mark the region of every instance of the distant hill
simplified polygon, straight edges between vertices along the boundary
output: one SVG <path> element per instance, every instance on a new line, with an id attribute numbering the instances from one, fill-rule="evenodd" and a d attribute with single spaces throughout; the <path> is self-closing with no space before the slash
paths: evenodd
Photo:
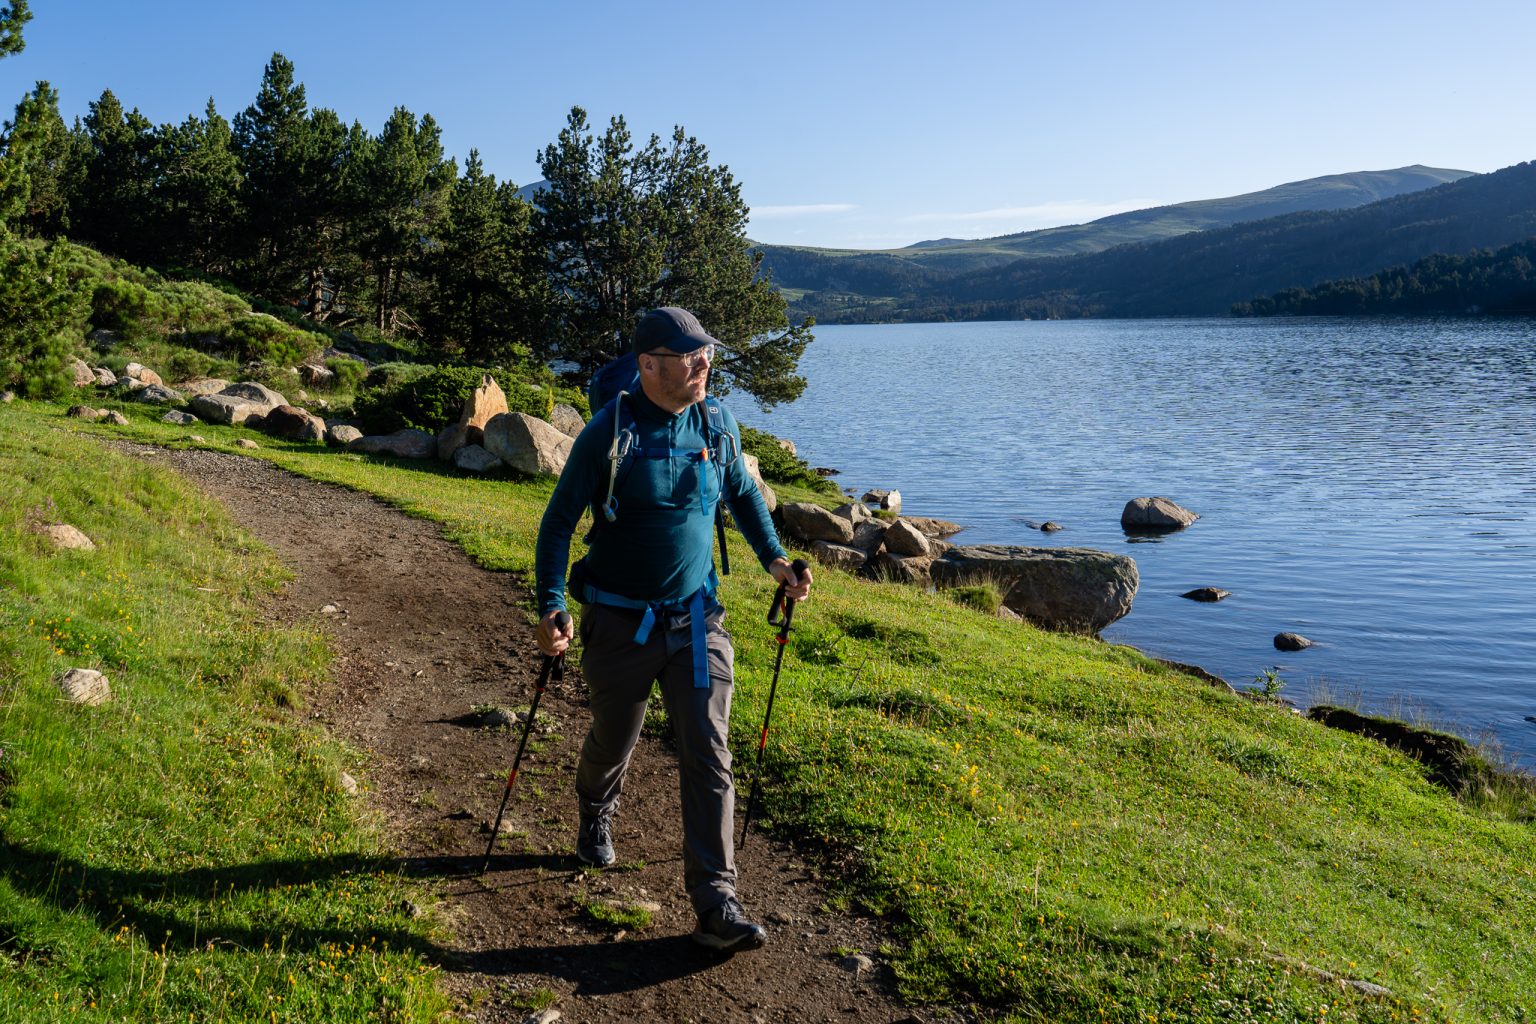
<path id="1" fill-rule="evenodd" d="M 1012 319 L 1032 317 L 1218 315 L 1253 297 L 1338 278 L 1364 276 L 1437 253 L 1461 253 L 1504 246 L 1536 236 L 1536 164 L 1525 163 L 1489 174 L 1470 176 L 1436 187 L 1345 210 L 1297 213 L 1183 235 L 1157 242 L 1124 245 L 1091 255 L 1050 260 L 1021 259 L 1008 266 L 930 282 L 886 308 L 889 319 Z"/>
<path id="2" fill-rule="evenodd" d="M 1050 228 L 980 240 L 936 239 L 893 250 L 846 250 L 764 245 L 765 264 L 777 285 L 796 299 L 805 292 L 832 292 L 856 307 L 869 298 L 882 305 L 944 280 L 1007 265 L 1022 257 L 1057 257 L 1094 253 L 1127 243 L 1147 242 L 1300 211 L 1325 211 L 1346 209 L 1460 180 L 1471 172 L 1414 165 L 1398 169 L 1333 175 L 1288 183 L 1255 193 L 1182 203 L 1113 215 L 1086 224 Z"/>

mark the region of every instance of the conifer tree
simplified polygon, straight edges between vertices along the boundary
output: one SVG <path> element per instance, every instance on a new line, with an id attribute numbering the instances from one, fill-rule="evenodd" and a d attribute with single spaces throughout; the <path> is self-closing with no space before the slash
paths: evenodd
<path id="1" fill-rule="evenodd" d="M 71 146 L 69 134 L 58 111 L 58 95 L 46 81 L 38 81 L 34 90 L 24 95 L 17 106 L 13 119 L 6 122 L 0 136 L 0 222 L 26 234 L 56 234 L 68 220 L 63 190 Z"/>
<path id="2" fill-rule="evenodd" d="M 0 58 L 21 52 L 25 45 L 22 35 L 22 28 L 32 17 L 29 8 L 28 0 L 14 0 L 10 5 L 0 7 Z"/>
<path id="3" fill-rule="evenodd" d="M 159 261 L 222 275 L 232 273 L 235 241 L 231 236 L 242 215 L 239 200 L 242 179 L 231 126 L 219 113 L 210 97 L 203 118 L 189 117 L 181 125 L 162 127 L 159 132 L 159 179 L 155 195 Z"/>
<path id="4" fill-rule="evenodd" d="M 90 105 L 83 126 L 82 148 L 83 172 L 70 201 L 71 221 L 77 236 L 121 258 L 140 261 L 153 254 L 153 238 L 144 230 L 150 218 L 152 193 L 156 173 L 154 164 L 156 145 L 152 124 L 136 109 L 126 112 L 110 89 Z"/>

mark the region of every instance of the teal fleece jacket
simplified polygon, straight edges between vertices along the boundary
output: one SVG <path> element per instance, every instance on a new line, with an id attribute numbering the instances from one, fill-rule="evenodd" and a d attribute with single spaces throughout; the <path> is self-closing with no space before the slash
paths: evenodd
<path id="1" fill-rule="evenodd" d="M 713 566 L 713 503 L 706 509 L 701 502 L 701 483 L 712 497 L 718 480 L 716 463 L 683 457 L 661 458 L 630 456 L 617 492 L 616 522 L 610 523 L 598 512 L 584 566 L 589 584 L 633 600 L 667 604 L 682 603 L 706 584 Z M 576 440 L 541 523 L 536 550 L 536 580 L 540 614 L 564 608 L 571 539 L 583 513 L 606 500 L 610 469 L 608 454 L 614 431 L 614 402 L 595 413 Z M 707 446 L 707 417 L 699 403 L 674 416 L 654 404 L 641 392 L 623 397 L 639 447 L 698 451 Z M 765 570 L 776 558 L 786 558 L 760 492 L 745 469 L 744 459 L 736 458 L 726 469 L 722 497 Z M 722 408 L 725 426 L 740 451 L 740 430 L 733 416 Z M 701 470 L 711 478 L 701 482 Z"/>

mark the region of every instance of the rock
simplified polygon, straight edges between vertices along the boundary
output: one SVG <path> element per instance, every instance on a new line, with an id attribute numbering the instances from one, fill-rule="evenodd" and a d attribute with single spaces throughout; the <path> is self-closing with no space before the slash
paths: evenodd
<path id="1" fill-rule="evenodd" d="M 68 408 L 65 415 L 72 418 L 79 418 L 93 421 L 99 419 L 102 415 L 104 411 L 85 405 L 73 405 Z"/>
<path id="2" fill-rule="evenodd" d="M 1274 647 L 1278 650 L 1290 652 L 1303 650 L 1313 645 L 1313 641 L 1299 634 L 1291 632 L 1283 632 L 1276 635 L 1273 641 Z"/>
<path id="3" fill-rule="evenodd" d="M 504 708 L 497 707 L 479 714 L 479 724 L 481 728 L 496 729 L 506 729 L 512 727 L 517 721 L 517 716 L 513 713 Z"/>
<path id="4" fill-rule="evenodd" d="M 553 1007 L 547 1007 L 542 1010 L 528 1015 L 524 1020 L 523 1024 L 554 1024 L 562 1019 L 562 1013 Z"/>
<path id="5" fill-rule="evenodd" d="M 244 449 L 253 450 L 257 450 L 261 447 L 256 441 L 246 438 L 241 438 L 234 441 L 235 446 Z"/>
<path id="6" fill-rule="evenodd" d="M 884 549 L 886 533 L 890 526 L 888 522 L 872 518 L 855 525 L 852 546 L 872 557 Z"/>
<path id="7" fill-rule="evenodd" d="M 863 551 L 855 547 L 819 540 L 811 543 L 810 548 L 811 554 L 820 564 L 837 567 L 850 571 L 856 570 L 865 564 L 869 556 Z"/>
<path id="8" fill-rule="evenodd" d="M 115 346 L 119 339 L 118 332 L 107 329 L 97 329 L 92 331 L 87 335 L 87 339 L 92 345 L 101 350 L 107 350 Z"/>
<path id="9" fill-rule="evenodd" d="M 200 435 L 192 434 L 187 436 L 187 440 L 197 443 L 206 443 L 206 439 Z"/>
<path id="10" fill-rule="evenodd" d="M 320 417 L 291 405 L 281 405 L 268 412 L 262 419 L 260 429 L 269 435 L 292 440 L 315 442 L 325 441 L 327 429 L 325 423 Z"/>
<path id="11" fill-rule="evenodd" d="M 571 450 L 574 439 L 544 421 L 519 412 L 508 412 L 493 417 L 485 426 L 484 447 L 508 465 L 524 473 L 558 475 L 562 472 Z"/>
<path id="12" fill-rule="evenodd" d="M 1166 667 L 1198 679 L 1212 686 L 1234 694 L 1239 692 L 1224 679 L 1199 666 L 1160 658 L 1152 658 L 1158 663 Z"/>
<path id="13" fill-rule="evenodd" d="M 926 536 L 915 527 L 903 520 L 898 519 L 884 532 L 884 542 L 888 551 L 896 555 L 924 557 L 929 557 L 930 551 Z"/>
<path id="14" fill-rule="evenodd" d="M 506 414 L 508 410 L 505 394 L 490 375 L 484 375 L 480 386 L 474 389 L 463 405 L 457 422 L 463 425 L 483 429 L 496 416 Z"/>
<path id="15" fill-rule="evenodd" d="M 329 445 L 343 447 L 363 437 L 361 430 L 349 424 L 337 423 L 327 425 L 326 440 Z"/>
<path id="16" fill-rule="evenodd" d="M 820 540 L 842 545 L 850 545 L 853 539 L 853 526 L 850 520 L 834 514 L 821 506 L 810 503 L 791 502 L 780 506 L 786 530 L 808 542 Z"/>
<path id="17" fill-rule="evenodd" d="M 299 376 L 305 385 L 323 388 L 329 387 L 334 383 L 335 373 L 325 366 L 311 363 L 307 363 L 299 367 Z"/>
<path id="18" fill-rule="evenodd" d="M 571 406 L 563 403 L 554 404 L 550 419 L 551 424 L 564 433 L 574 438 L 579 435 L 585 424 L 578 410 Z"/>
<path id="19" fill-rule="evenodd" d="M 176 391 L 161 384 L 153 383 L 148 383 L 142 388 L 137 390 L 130 400 L 150 404 L 173 404 L 182 402 L 182 396 Z"/>
<path id="20" fill-rule="evenodd" d="M 1327 726 L 1371 739 L 1398 750 L 1428 767 L 1430 779 L 1459 795 L 1480 791 L 1487 782 L 1487 776 L 1494 771 L 1468 742 L 1451 734 L 1420 728 L 1387 718 L 1363 715 L 1349 709 L 1327 705 L 1317 705 L 1307 710 L 1306 716 Z"/>
<path id="21" fill-rule="evenodd" d="M 177 410 L 171 410 L 161 417 L 161 421 L 174 424 L 183 425 L 188 425 L 201 422 L 197 417 L 183 411 Z"/>
<path id="22" fill-rule="evenodd" d="M 1392 994 L 1391 990 L 1379 985 L 1359 979 L 1342 979 L 1341 984 L 1365 995 L 1377 998 L 1390 998 Z"/>
<path id="23" fill-rule="evenodd" d="M 207 422 L 232 425 L 244 423 L 253 416 L 264 416 L 276 407 L 289 404 L 284 396 L 258 383 L 249 381 L 230 384 L 216 394 L 198 395 L 192 399 L 191 410 Z"/>
<path id="24" fill-rule="evenodd" d="M 1179 596 L 1193 601 L 1210 603 L 1219 601 L 1230 596 L 1230 592 L 1214 587 L 1202 587 L 1185 592 Z"/>
<path id="25" fill-rule="evenodd" d="M 861 974 L 873 970 L 875 965 L 873 959 L 863 954 L 858 953 L 845 956 L 839 961 L 839 967 L 854 974 Z"/>
<path id="26" fill-rule="evenodd" d="M 96 384 L 97 380 L 95 375 L 89 366 L 82 359 L 76 358 L 71 361 L 70 366 L 73 377 L 73 386 L 82 387 Z"/>
<path id="27" fill-rule="evenodd" d="M 868 491 L 864 494 L 861 500 L 867 503 L 877 503 L 881 509 L 899 513 L 901 506 L 901 496 L 899 491 L 875 488 Z"/>
<path id="28" fill-rule="evenodd" d="M 346 445 L 347 450 L 360 453 L 390 455 L 403 458 L 426 459 L 434 457 L 436 450 L 436 441 L 433 435 L 418 429 L 406 428 L 387 435 L 361 436 Z"/>
<path id="29" fill-rule="evenodd" d="M 319 610 L 322 615 L 339 615 L 342 611 L 338 606 L 332 603 L 328 603 Z"/>
<path id="30" fill-rule="evenodd" d="M 156 372 L 136 362 L 130 362 L 125 368 L 124 375 L 130 378 L 141 381 L 147 385 L 163 385 L 164 381 Z"/>
<path id="31" fill-rule="evenodd" d="M 1000 604 L 997 609 L 996 613 L 996 617 L 1008 621 L 1013 621 L 1020 622 L 1024 621 L 1022 616 L 1006 605 Z"/>
<path id="32" fill-rule="evenodd" d="M 452 461 L 455 453 L 467 445 L 482 445 L 484 437 L 483 428 L 461 423 L 453 423 L 445 426 L 436 437 L 436 455 L 440 461 Z"/>
<path id="33" fill-rule="evenodd" d="M 16 398 L 16 394 L 8 390 L 0 391 L 0 403 L 7 404 L 14 402 Z"/>
<path id="34" fill-rule="evenodd" d="M 828 467 L 813 467 L 812 472 L 823 479 L 841 474 L 839 469 Z"/>
<path id="35" fill-rule="evenodd" d="M 776 494 L 763 478 L 761 472 L 758 457 L 744 451 L 741 455 L 747 473 L 755 484 L 765 503 L 767 510 L 771 513 L 776 509 L 778 504 Z"/>
<path id="36" fill-rule="evenodd" d="M 484 473 L 503 465 L 502 461 L 479 444 L 470 444 L 460 448 L 454 453 L 452 461 L 455 466 L 466 471 L 478 473 Z"/>
<path id="37" fill-rule="evenodd" d="M 193 398 L 205 395 L 217 394 L 232 385 L 229 381 L 215 378 L 194 378 L 194 379 L 177 383 L 177 390 L 188 397 Z"/>
<path id="38" fill-rule="evenodd" d="M 1200 517 L 1196 514 L 1163 497 L 1143 497 L 1128 501 L 1122 513 L 1121 522 L 1122 528 L 1129 531 L 1148 532 L 1174 531 L 1185 528 Z"/>
<path id="39" fill-rule="evenodd" d="M 1039 529 L 1043 532 L 1048 533 L 1057 532 L 1065 528 L 1062 525 L 1054 521 L 1048 521 L 1040 525 Z"/>
<path id="40" fill-rule="evenodd" d="M 855 529 L 863 522 L 878 521 L 867 505 L 861 502 L 848 502 L 833 510 L 833 514 L 849 520 L 854 525 Z"/>
<path id="41" fill-rule="evenodd" d="M 99 421 L 117 426 L 126 426 L 130 423 L 125 415 L 115 410 L 111 410 L 103 413 Z"/>
<path id="42" fill-rule="evenodd" d="M 1085 548 L 1026 547 L 997 545 L 957 546 L 932 563 L 930 573 L 935 584 L 943 588 L 994 582 L 1003 596 L 1003 603 L 1037 625 L 1054 630 L 1095 634 L 1129 612 L 1140 580 L 1133 558 Z"/>
<path id="43" fill-rule="evenodd" d="M 796 445 L 792 440 L 783 438 L 777 438 L 776 442 L 781 449 L 787 452 L 792 456 L 798 456 Z"/>
<path id="44" fill-rule="evenodd" d="M 72 668 L 62 674 L 58 679 L 58 685 L 66 700 L 77 705 L 97 706 L 110 700 L 112 695 L 109 680 L 100 672 L 92 669 Z"/>
<path id="45" fill-rule="evenodd" d="M 147 382 L 134 378 L 124 376 L 117 379 L 111 390 L 130 401 L 135 393 L 150 386 Z"/>
<path id="46" fill-rule="evenodd" d="M 338 779 L 339 788 L 345 793 L 349 795 L 354 795 L 358 792 L 359 786 L 356 780 L 349 773 L 341 772 Z"/>
<path id="47" fill-rule="evenodd" d="M 949 521 L 925 517 L 904 516 L 903 518 L 930 538 L 940 538 L 950 536 L 959 532 L 963 529 L 962 525 Z"/>
<path id="48" fill-rule="evenodd" d="M 96 382 L 99 387 L 109 387 L 117 384 L 117 377 L 109 368 L 103 367 L 93 367 L 92 372 L 96 378 Z"/>
<path id="49" fill-rule="evenodd" d="M 41 533 L 48 538 L 56 550 L 81 550 L 90 551 L 95 550 L 96 546 L 87 535 L 74 526 L 67 524 L 52 524 L 42 528 Z"/>
<path id="50" fill-rule="evenodd" d="M 886 551 L 870 561 L 879 577 L 893 582 L 922 584 L 926 586 L 931 580 L 931 569 L 934 559 L 924 556 L 905 556 Z"/>

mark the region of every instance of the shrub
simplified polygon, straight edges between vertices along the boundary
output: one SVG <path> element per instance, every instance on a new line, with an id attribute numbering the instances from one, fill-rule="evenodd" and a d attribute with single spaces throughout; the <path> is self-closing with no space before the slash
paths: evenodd
<path id="1" fill-rule="evenodd" d="M 325 360 L 324 365 L 335 375 L 329 389 L 337 391 L 354 391 L 368 375 L 369 371 L 365 364 L 357 360 L 344 357 L 335 357 Z"/>
<path id="2" fill-rule="evenodd" d="M 486 375 L 490 375 L 506 394 L 509 411 L 520 412 L 547 420 L 553 411 L 554 395 L 552 390 L 529 384 L 505 370 L 456 366 L 436 368 L 401 383 L 367 388 L 357 396 L 354 411 L 369 433 L 388 433 L 408 427 L 435 432 L 458 416 L 465 401 Z M 367 378 L 372 382 L 382 366 Z"/>
<path id="3" fill-rule="evenodd" d="M 73 380 L 65 365 L 72 354 L 84 304 L 82 295 L 71 286 L 64 263 L 65 254 L 57 244 L 41 247 L 15 239 L 0 228 L 0 316 L 0 386 L 14 387 L 24 395 L 43 398 L 66 394 Z"/>
<path id="4" fill-rule="evenodd" d="M 1002 602 L 1002 597 L 996 585 L 989 583 L 976 585 L 957 587 L 944 592 L 948 598 L 958 604 L 976 609 L 990 615 L 995 615 Z"/>
<path id="5" fill-rule="evenodd" d="M 271 316 L 263 314 L 249 314 L 233 321 L 222 332 L 223 341 L 244 360 L 293 365 L 312 357 L 323 347 L 325 341 L 317 335 L 291 326 Z"/>
<path id="6" fill-rule="evenodd" d="M 765 431 L 742 425 L 740 429 L 743 448 L 758 459 L 761 472 L 765 479 L 772 482 L 796 483 L 820 489 L 824 481 L 812 471 L 808 463 L 800 459 L 781 446 L 777 437 Z"/>

